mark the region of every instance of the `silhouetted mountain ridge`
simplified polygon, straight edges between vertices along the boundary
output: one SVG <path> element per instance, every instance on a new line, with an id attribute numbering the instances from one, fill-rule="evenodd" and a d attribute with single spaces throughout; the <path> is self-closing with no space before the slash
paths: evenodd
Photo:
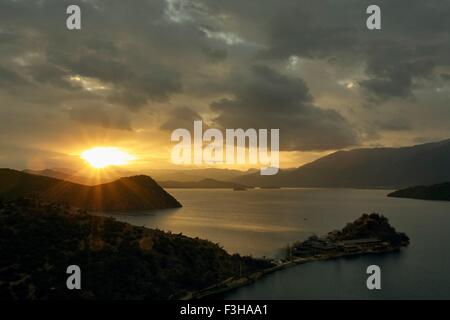
<path id="1" fill-rule="evenodd" d="M 107 183 L 94 186 L 88 186 L 48 177 L 34 175 L 10 169 L 0 169 L 0 199 L 12 200 L 26 196 L 33 196 L 49 202 L 64 202 L 72 206 L 93 211 L 128 211 L 161 209 L 181 207 L 180 203 L 156 183 L 152 178 L 143 175 L 123 178 Z"/>
<path id="2" fill-rule="evenodd" d="M 88 185 L 92 186 L 105 183 L 112 182 L 120 178 L 135 175 L 134 173 L 113 168 L 105 168 L 107 169 L 102 169 L 101 173 L 93 174 L 89 172 L 77 171 L 79 172 L 70 172 L 69 169 L 50 169 L 36 170 L 26 169 L 21 172 L 23 172 L 35 175 L 44 176 L 50 177 L 75 183 L 79 184 Z"/>
<path id="3" fill-rule="evenodd" d="M 309 187 L 337 187 L 360 188 L 399 188 L 413 185 L 437 183 L 450 180 L 450 139 L 438 142 L 399 148 L 366 148 L 347 151 L 339 151 L 302 166 L 294 170 L 282 170 L 275 176 L 262 176 L 258 174 L 252 174 L 239 177 L 232 180 L 238 183 L 260 186 Z"/>

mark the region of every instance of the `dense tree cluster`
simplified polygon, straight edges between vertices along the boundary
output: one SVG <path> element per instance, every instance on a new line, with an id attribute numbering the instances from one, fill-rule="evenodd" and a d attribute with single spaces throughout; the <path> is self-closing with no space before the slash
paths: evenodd
<path id="1" fill-rule="evenodd" d="M 237 255 L 230 255 L 218 245 L 207 241 L 145 228 L 137 227 L 108 218 L 91 215 L 81 210 L 76 210 L 64 205 L 44 203 L 31 199 L 23 199 L 12 202 L 0 202 L 0 299 L 173 299 L 181 296 L 187 292 L 204 288 L 240 274 L 247 274 L 271 266 L 270 262 Z M 82 290 L 68 290 L 66 286 L 67 275 L 66 268 L 73 264 L 80 266 L 82 273 Z"/>
<path id="2" fill-rule="evenodd" d="M 376 213 L 364 214 L 352 223 L 348 223 L 341 231 L 336 231 L 329 236 L 332 240 L 337 241 L 370 238 L 376 238 L 380 240 L 388 242 L 394 245 L 399 245 L 403 243 L 409 243 L 409 239 L 407 235 L 401 232 L 397 232 L 395 228 L 390 225 L 388 219 L 385 217 Z"/>

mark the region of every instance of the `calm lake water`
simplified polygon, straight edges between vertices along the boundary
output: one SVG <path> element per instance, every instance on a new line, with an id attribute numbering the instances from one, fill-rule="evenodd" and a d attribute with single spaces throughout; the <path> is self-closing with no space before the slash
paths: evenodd
<path id="1" fill-rule="evenodd" d="M 386 190 L 318 189 L 291 189 L 255 190 L 240 192 L 229 190 L 201 190 L 169 189 L 170 193 L 185 206 L 180 209 L 130 215 L 114 215 L 117 219 L 141 226 L 145 226 L 207 239 L 219 243 L 229 252 L 258 256 L 276 257 L 287 244 L 304 239 L 313 234 L 321 235 L 336 229 L 340 229 L 364 213 L 378 212 L 386 216 L 397 230 L 407 233 L 411 240 L 410 246 L 397 253 L 374 255 L 311 263 L 295 267 L 269 275 L 249 286 L 227 293 L 224 299 L 435 299 L 450 298 L 450 202 L 441 202 L 388 198 Z M 372 264 L 380 265 L 382 273 L 382 290 L 370 292 L 366 287 L 366 267 Z"/>

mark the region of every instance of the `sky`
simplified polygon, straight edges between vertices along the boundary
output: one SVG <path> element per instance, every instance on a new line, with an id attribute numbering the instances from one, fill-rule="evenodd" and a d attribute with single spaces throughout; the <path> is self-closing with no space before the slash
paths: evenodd
<path id="1" fill-rule="evenodd" d="M 36 169 L 79 166 L 82 162 L 79 156 L 84 150 L 97 146 L 114 146 L 128 151 L 136 158 L 131 165 L 134 169 L 175 168 L 171 161 L 171 132 L 177 128 L 192 129 L 194 120 L 202 120 L 210 128 L 280 128 L 281 167 L 295 167 L 337 150 L 366 147 L 410 145 L 450 138 L 450 0 L 392 0 L 388 1 L 342 0 L 136 0 L 132 1 L 114 0 L 0 0 L 0 167 Z M 75 3 L 81 7 L 82 29 L 70 31 L 66 28 L 66 7 Z M 382 30 L 368 30 L 366 8 L 373 3 L 381 7 Z"/>

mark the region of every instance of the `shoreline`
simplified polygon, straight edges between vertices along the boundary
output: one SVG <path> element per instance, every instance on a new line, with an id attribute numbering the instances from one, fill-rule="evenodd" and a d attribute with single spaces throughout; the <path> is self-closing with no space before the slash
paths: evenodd
<path id="1" fill-rule="evenodd" d="M 373 254 L 382 254 L 400 251 L 402 246 L 394 246 L 384 249 L 375 249 L 371 248 L 360 252 L 353 252 L 316 255 L 316 256 L 305 258 L 298 257 L 290 261 L 279 263 L 273 262 L 277 264 L 273 267 L 256 272 L 247 276 L 237 277 L 232 277 L 222 282 L 204 289 L 189 293 L 179 299 L 180 300 L 198 300 L 224 293 L 236 289 L 253 284 L 259 279 L 269 274 L 297 266 L 303 264 L 311 262 L 320 261 L 333 260 L 342 258 L 359 256 Z"/>

